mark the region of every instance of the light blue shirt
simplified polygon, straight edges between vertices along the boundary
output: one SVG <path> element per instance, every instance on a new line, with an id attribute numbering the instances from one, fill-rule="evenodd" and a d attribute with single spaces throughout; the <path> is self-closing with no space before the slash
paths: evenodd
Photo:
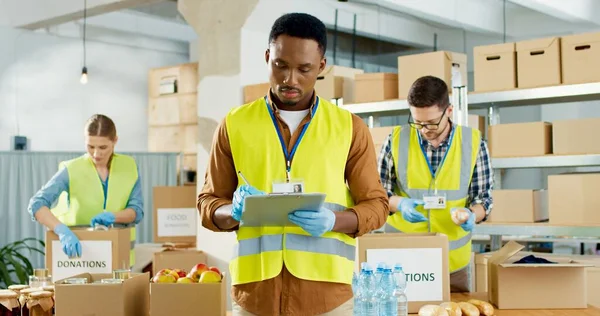
<path id="1" fill-rule="evenodd" d="M 69 177 L 67 168 L 63 168 L 56 173 L 47 184 L 38 191 L 31 199 L 27 210 L 35 221 L 35 213 L 43 206 L 50 208 L 55 204 L 58 198 L 63 191 L 69 192 Z M 138 224 L 142 220 L 144 215 L 143 210 L 143 201 L 138 166 L 138 176 L 127 203 L 126 208 L 130 208 L 134 210 L 136 214 L 134 224 Z M 105 205 L 106 203 L 109 177 L 104 181 L 99 177 L 103 186 Z"/>

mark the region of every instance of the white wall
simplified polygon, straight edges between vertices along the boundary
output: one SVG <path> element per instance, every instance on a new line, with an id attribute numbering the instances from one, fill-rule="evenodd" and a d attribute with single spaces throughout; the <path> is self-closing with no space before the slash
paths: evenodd
<path id="1" fill-rule="evenodd" d="M 110 33 L 103 34 L 100 30 L 94 30 L 95 37 L 87 42 L 87 58 L 89 81 L 87 85 L 82 85 L 79 81 L 82 64 L 82 40 L 76 37 L 60 36 L 0 27 L 0 114 L 0 150 L 9 150 L 11 137 L 17 133 L 30 138 L 30 149 L 37 151 L 83 151 L 83 127 L 87 118 L 96 112 L 106 114 L 116 122 L 119 138 L 118 151 L 147 151 L 147 75 L 150 68 L 182 63 L 189 61 L 187 47 L 178 51 L 172 47 L 168 50 L 140 48 L 133 39 L 127 44 L 114 44 L 118 34 Z"/>

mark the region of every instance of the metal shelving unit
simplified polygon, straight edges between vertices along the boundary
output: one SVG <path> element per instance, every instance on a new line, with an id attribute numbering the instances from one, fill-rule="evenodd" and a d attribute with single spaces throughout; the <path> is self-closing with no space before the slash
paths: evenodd
<path id="1" fill-rule="evenodd" d="M 505 169 L 509 168 L 513 169 L 520 168 L 535 168 L 574 167 L 581 167 L 600 166 L 600 155 L 596 154 L 589 154 L 585 155 L 551 155 L 531 157 L 505 158 L 496 158 L 492 159 L 492 167 L 495 169 Z"/>
<path id="2" fill-rule="evenodd" d="M 499 108 L 505 107 L 539 105 L 548 104 L 600 100 L 600 83 L 587 83 L 582 84 L 565 85 L 524 89 L 478 93 L 467 93 L 467 103 L 463 106 L 467 113 L 469 108 L 476 109 L 488 108 L 488 125 L 500 124 Z M 578 237 L 597 238 L 600 244 L 600 226 L 559 226 L 546 223 L 514 224 L 484 223 L 475 227 L 473 235 L 490 235 L 491 250 L 498 250 L 502 245 L 502 236 L 531 236 L 536 239 L 556 237 Z M 492 165 L 495 170 L 495 184 L 497 189 L 501 187 L 500 169 L 529 168 L 577 167 L 586 166 L 600 166 L 600 155 L 574 155 L 562 156 L 548 155 L 536 157 L 492 158 Z M 393 100 L 389 101 L 358 104 L 350 104 L 343 107 L 359 116 L 370 116 L 371 127 L 380 125 L 377 121 L 379 116 L 398 115 L 406 114 L 409 108 L 406 100 Z"/>

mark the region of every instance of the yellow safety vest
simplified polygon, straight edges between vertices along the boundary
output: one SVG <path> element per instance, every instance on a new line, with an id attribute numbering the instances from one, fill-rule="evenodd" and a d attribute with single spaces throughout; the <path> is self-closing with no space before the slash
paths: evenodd
<path id="1" fill-rule="evenodd" d="M 449 266 L 451 273 L 464 268 L 470 263 L 471 253 L 471 233 L 464 230 L 452 221 L 450 211 L 454 207 L 465 207 L 467 203 L 468 192 L 480 145 L 481 136 L 478 130 L 463 126 L 455 126 L 451 141 L 450 147 L 442 164 L 438 167 L 436 179 L 438 194 L 446 193 L 446 209 L 430 211 L 429 222 L 411 223 L 404 220 L 400 212 L 388 217 L 384 230 L 386 232 L 402 232 L 406 233 L 421 232 L 436 232 L 446 234 L 449 240 Z M 427 161 L 420 146 L 417 130 L 408 126 L 399 126 L 393 129 L 392 138 L 392 153 L 398 181 L 395 194 L 404 197 L 422 199 L 424 194 L 431 194 L 433 190 L 432 182 L 433 178 Z M 415 209 L 427 217 L 428 213 L 421 205 Z"/>
<path id="2" fill-rule="evenodd" d="M 351 284 L 355 255 L 355 239 L 345 234 L 334 232 L 328 232 L 319 237 L 313 237 L 297 226 L 287 227 L 246 227 L 242 225 L 237 232 L 237 241 L 230 267 L 233 285 L 262 281 L 276 277 L 281 271 L 284 263 L 289 271 L 296 277 L 306 280 Z M 326 207 L 334 211 L 344 211 L 354 204 L 345 180 L 345 167 L 351 144 L 353 127 L 351 113 L 317 97 L 317 101 L 313 109 L 313 117 L 298 146 L 292 161 L 290 173 L 291 179 L 303 179 L 305 193 L 318 192 L 326 194 Z M 272 182 L 284 180 L 286 175 L 286 161 L 278 135 L 272 119 L 269 104 L 262 98 L 234 109 L 226 116 L 226 126 L 236 172 L 241 171 L 250 183 L 258 189 L 267 193 L 272 192 Z M 238 184 L 243 184 L 242 179 L 238 179 Z"/>
<path id="3" fill-rule="evenodd" d="M 52 209 L 53 214 L 64 224 L 68 226 L 89 226 L 92 218 L 104 210 L 115 212 L 125 209 L 133 188 L 138 178 L 137 166 L 135 161 L 132 157 L 125 155 L 113 154 L 109 175 L 106 208 L 104 208 L 104 193 L 102 184 L 94 164 L 87 154 L 71 160 L 61 162 L 59 168 L 67 168 L 69 179 L 69 192 L 63 192 L 60 196 L 56 207 Z M 134 248 L 136 237 L 135 226 L 131 227 L 130 246 L 130 267 L 135 264 Z"/>

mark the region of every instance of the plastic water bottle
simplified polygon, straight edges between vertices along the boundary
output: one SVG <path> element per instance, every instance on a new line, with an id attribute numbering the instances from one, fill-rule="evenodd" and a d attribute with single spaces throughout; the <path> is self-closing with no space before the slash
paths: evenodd
<path id="1" fill-rule="evenodd" d="M 366 271 L 368 267 L 368 263 L 362 261 L 361 268 L 355 282 L 353 279 L 353 283 L 356 282 L 356 286 L 353 290 L 354 294 L 354 305 L 353 312 L 354 316 L 364 316 L 363 297 L 365 293 L 363 288 L 365 283 Z"/>
<path id="2" fill-rule="evenodd" d="M 382 273 L 383 275 L 384 270 L 386 267 L 385 263 L 381 262 L 379 263 L 378 264 L 375 273 L 375 275 L 376 283 L 379 284 L 381 279 Z"/>
<path id="3" fill-rule="evenodd" d="M 361 316 L 378 316 L 378 313 L 377 306 L 378 308 L 376 292 L 377 286 L 374 273 L 371 267 L 367 264 L 364 272 L 364 276 L 360 282 L 363 284 L 360 287 L 361 295 L 360 293 L 361 300 L 361 304 L 359 311 Z"/>
<path id="4" fill-rule="evenodd" d="M 355 272 L 353 272 L 352 286 L 353 296 L 353 301 L 354 305 L 353 310 L 353 315 L 356 316 L 360 316 L 360 294 L 359 287 L 360 289 L 359 280 L 359 275 Z"/>
<path id="5" fill-rule="evenodd" d="M 397 298 L 394 294 L 395 292 L 396 286 L 392 270 L 391 268 L 385 268 L 379 286 L 379 316 L 398 316 L 397 303 Z"/>
<path id="6" fill-rule="evenodd" d="M 397 308 L 397 316 L 408 316 L 408 300 L 406 294 L 406 277 L 400 264 L 396 264 L 394 268 L 395 289 L 393 294 L 396 300 Z"/>

